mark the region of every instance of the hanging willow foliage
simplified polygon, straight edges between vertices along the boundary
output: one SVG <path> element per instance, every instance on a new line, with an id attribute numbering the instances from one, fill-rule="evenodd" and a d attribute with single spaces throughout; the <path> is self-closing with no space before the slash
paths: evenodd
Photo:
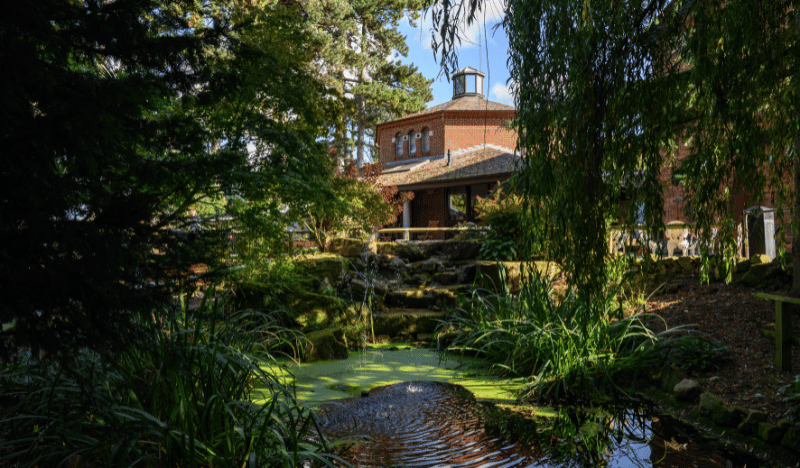
<path id="1" fill-rule="evenodd" d="M 607 254 L 608 224 L 620 220 L 631 231 L 634 223 L 643 220 L 651 236 L 663 229 L 665 184 L 678 183 L 691 201 L 685 210 L 701 233 L 701 249 L 708 258 L 713 225 L 723 225 L 717 239 L 729 263 L 735 253 L 737 209 L 733 202 L 736 197 L 748 206 L 765 200 L 765 192 L 774 191 L 778 219 L 787 215 L 797 233 L 798 199 L 793 188 L 800 176 L 794 161 L 800 152 L 800 89 L 795 72 L 800 64 L 798 0 L 710 0 L 684 1 L 655 0 L 643 2 L 600 0 L 508 0 L 504 25 L 509 38 L 509 69 L 517 87 L 516 103 L 519 149 L 525 152 L 521 183 L 531 203 L 539 207 L 529 225 L 530 236 L 547 235 L 552 257 L 562 262 L 572 281 L 593 296 L 604 283 L 603 264 Z M 464 5 L 441 1 L 432 6 L 443 68 L 457 66 L 458 17 L 486 9 L 489 1 L 473 0 Z M 800 273 L 795 276 L 795 291 L 800 292 Z M 800 254 L 795 256 L 795 269 L 800 272 Z M 620 199 L 630 198 L 626 208 Z"/>

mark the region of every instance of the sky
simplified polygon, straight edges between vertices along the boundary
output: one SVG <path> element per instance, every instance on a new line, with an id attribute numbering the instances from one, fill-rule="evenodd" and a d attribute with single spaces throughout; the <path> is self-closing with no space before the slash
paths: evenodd
<path id="1" fill-rule="evenodd" d="M 513 97 L 509 91 L 509 73 L 507 68 L 508 42 L 502 24 L 503 0 L 489 0 L 485 16 L 485 35 L 483 16 L 481 13 L 480 24 L 474 24 L 466 29 L 465 39 L 458 49 L 458 68 L 469 66 L 478 69 L 486 74 L 483 91 L 486 98 L 492 101 L 513 105 Z M 409 50 L 408 57 L 399 57 L 402 63 L 414 63 L 425 77 L 435 80 L 432 86 L 433 98 L 426 106 L 431 107 L 452 100 L 452 85 L 442 73 L 438 62 L 434 57 L 434 52 L 431 46 L 431 31 L 432 23 L 430 13 L 425 17 L 416 20 L 416 27 L 411 27 L 407 21 L 402 21 L 398 30 L 405 35 Z M 493 27 L 500 24 L 496 31 Z"/>

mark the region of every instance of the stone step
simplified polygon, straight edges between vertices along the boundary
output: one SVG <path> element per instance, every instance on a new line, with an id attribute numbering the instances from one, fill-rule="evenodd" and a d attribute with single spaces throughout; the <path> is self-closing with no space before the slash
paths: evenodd
<path id="1" fill-rule="evenodd" d="M 388 292 L 384 299 L 385 306 L 390 309 L 395 308 L 424 309 L 454 307 L 456 304 L 456 299 L 459 293 L 469 293 L 470 287 L 463 285 L 450 285 L 448 286 L 406 287 L 398 288 Z"/>
<path id="2" fill-rule="evenodd" d="M 434 311 L 426 309 L 400 308 L 395 308 L 373 313 L 373 319 L 374 331 L 376 335 L 385 335 L 391 338 L 408 339 L 418 339 L 419 334 L 431 335 L 435 330 L 439 323 L 447 318 L 447 313 L 440 311 Z"/>

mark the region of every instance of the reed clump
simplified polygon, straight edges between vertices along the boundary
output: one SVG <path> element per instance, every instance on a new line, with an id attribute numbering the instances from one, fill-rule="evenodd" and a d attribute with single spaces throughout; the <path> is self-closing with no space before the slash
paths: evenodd
<path id="1" fill-rule="evenodd" d="M 648 316 L 641 309 L 632 314 L 623 314 L 623 307 L 616 297 L 617 288 L 609 287 L 602 296 L 593 298 L 582 295 L 575 289 L 568 288 L 561 299 L 554 294 L 552 278 L 532 268 L 527 268 L 521 291 L 514 293 L 493 294 L 482 290 L 476 290 L 468 306 L 455 314 L 453 319 L 441 326 L 457 332 L 447 334 L 455 339 L 445 347 L 449 350 L 480 355 L 495 363 L 495 367 L 510 375 L 529 377 L 530 381 L 521 397 L 525 399 L 551 401 L 575 398 L 602 399 L 622 392 L 639 378 L 641 371 L 659 361 L 656 345 L 663 336 L 647 328 Z"/>
<path id="2" fill-rule="evenodd" d="M 0 424 L 0 465 L 22 467 L 60 466 L 233 467 L 295 467 L 307 461 L 330 466 L 332 458 L 318 430 L 313 413 L 296 403 L 291 391 L 269 372 L 276 350 L 294 345 L 295 335 L 278 325 L 276 316 L 252 311 L 224 313 L 221 300 L 206 300 L 197 311 L 180 310 L 166 311 L 147 321 L 146 332 L 139 339 L 139 345 L 111 358 L 85 349 L 56 364 L 40 361 L 21 351 L 14 362 L 3 364 L 0 374 L 2 417 Z M 254 383 L 258 387 L 265 404 L 252 404 Z"/>

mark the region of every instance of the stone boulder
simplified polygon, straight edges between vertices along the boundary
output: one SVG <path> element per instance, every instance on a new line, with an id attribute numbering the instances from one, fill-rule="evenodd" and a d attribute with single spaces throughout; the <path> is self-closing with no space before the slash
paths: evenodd
<path id="1" fill-rule="evenodd" d="M 327 241 L 325 252 L 339 254 L 343 257 L 356 257 L 362 254 L 370 251 L 369 245 L 360 239 L 352 238 L 335 238 Z"/>
<path id="2" fill-rule="evenodd" d="M 381 313 L 373 315 L 373 325 L 376 334 L 384 334 L 389 336 L 396 337 L 407 335 L 415 335 L 421 333 L 428 333 L 432 334 L 435 330 L 438 324 L 446 318 L 446 313 L 424 310 L 414 310 L 412 311 Z"/>
<path id="3" fill-rule="evenodd" d="M 445 271 L 446 267 L 442 259 L 438 257 L 432 257 L 421 262 L 419 262 L 418 266 L 421 271 L 431 273 L 440 273 Z"/>
<path id="4" fill-rule="evenodd" d="M 754 255 L 750 257 L 750 261 L 751 265 L 756 265 L 767 264 L 771 263 L 771 260 L 769 256 L 765 254 L 757 254 L 759 255 Z"/>
<path id="5" fill-rule="evenodd" d="M 745 435 L 754 434 L 758 431 L 758 424 L 766 421 L 768 417 L 766 413 L 759 411 L 752 411 L 746 416 L 742 422 L 738 425 L 737 430 Z"/>
<path id="6" fill-rule="evenodd" d="M 341 283 L 349 270 L 349 264 L 348 260 L 337 254 L 325 253 L 296 257 L 294 261 L 299 272 L 315 281 L 321 283 L 326 278 L 329 284 L 335 287 Z"/>
<path id="7" fill-rule="evenodd" d="M 511 291 L 519 290 L 522 286 L 522 277 L 521 262 L 501 262 L 481 261 L 476 263 L 476 280 L 480 279 L 482 287 L 498 293 L 503 291 L 505 286 Z"/>
<path id="8" fill-rule="evenodd" d="M 696 380 L 690 379 L 684 379 L 675 385 L 673 392 L 675 397 L 678 401 L 692 402 L 696 400 L 702 392 L 702 389 L 700 385 Z"/>
<path id="9" fill-rule="evenodd" d="M 424 260 L 429 258 L 439 252 L 444 241 L 425 241 L 421 242 L 402 242 L 384 243 L 378 244 L 377 250 L 380 255 L 390 255 L 402 258 L 408 261 L 413 262 Z"/>
<path id="10" fill-rule="evenodd" d="M 449 240 L 443 243 L 440 253 L 451 261 L 459 261 L 472 260 L 476 259 L 480 250 L 482 244 L 482 240 L 476 239 L 472 239 L 468 240 Z"/>
<path id="11" fill-rule="evenodd" d="M 359 278 L 353 278 L 350 283 L 350 288 L 355 297 L 359 298 L 363 297 L 368 288 L 371 288 L 373 294 L 377 296 L 382 297 L 386 295 L 388 291 L 388 284 L 383 280 L 376 278 L 372 278 L 368 283 L 365 279 Z"/>
<path id="12" fill-rule="evenodd" d="M 340 328 L 332 328 L 311 332 L 305 335 L 306 341 L 303 359 L 304 362 L 311 362 L 324 361 L 336 359 L 346 359 L 349 354 L 344 333 Z"/>
<path id="13" fill-rule="evenodd" d="M 777 426 L 767 422 L 759 422 L 757 429 L 757 433 L 758 437 L 767 442 L 773 444 L 779 443 L 784 436 L 784 432 Z"/>
<path id="14" fill-rule="evenodd" d="M 282 301 L 290 316 L 297 325 L 301 331 L 311 329 L 315 329 L 351 323 L 353 319 L 348 312 L 348 305 L 346 301 L 336 297 L 308 292 L 294 293 L 285 297 Z"/>
<path id="15" fill-rule="evenodd" d="M 660 387 L 662 391 L 671 393 L 679 383 L 686 379 L 687 377 L 676 365 L 665 365 L 660 370 L 657 378 L 660 383 Z"/>
<path id="16" fill-rule="evenodd" d="M 407 263 L 402 259 L 398 257 L 393 257 L 386 262 L 386 264 L 388 269 L 396 271 L 405 271 L 408 267 Z"/>
<path id="17" fill-rule="evenodd" d="M 795 426 L 788 429 L 785 435 L 781 441 L 781 445 L 794 450 L 800 453 L 800 427 Z"/>

